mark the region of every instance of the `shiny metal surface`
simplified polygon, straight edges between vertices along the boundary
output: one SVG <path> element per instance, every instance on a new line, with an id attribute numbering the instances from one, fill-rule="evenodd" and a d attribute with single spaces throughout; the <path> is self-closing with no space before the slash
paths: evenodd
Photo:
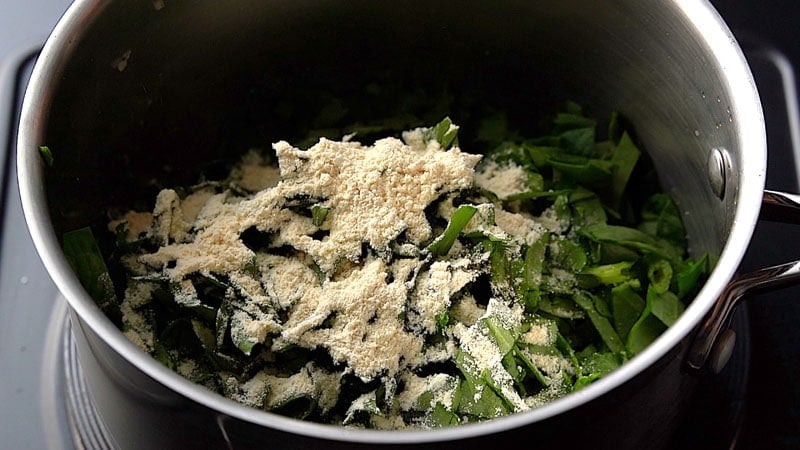
<path id="1" fill-rule="evenodd" d="M 758 270 L 738 276 L 730 282 L 719 298 L 708 317 L 701 325 L 687 355 L 687 367 L 694 371 L 701 371 L 705 369 L 706 363 L 713 350 L 714 346 L 719 344 L 716 339 L 725 331 L 734 310 L 742 299 L 749 295 L 763 290 L 776 288 L 800 279 L 800 261 L 796 261 Z M 718 364 L 714 364 L 714 368 L 720 368 Z"/>
<path id="2" fill-rule="evenodd" d="M 455 18 L 448 2 L 410 2 L 391 8 L 380 2 L 242 1 L 235 4 L 214 1 L 166 2 L 163 8 L 150 1 L 77 0 L 53 32 L 33 73 L 23 107 L 18 146 L 21 195 L 33 240 L 50 274 L 67 299 L 87 339 L 80 358 L 95 361 L 96 371 L 113 380 L 114 387 L 162 408 L 188 408 L 221 424 L 238 424 L 239 433 L 274 435 L 263 430 L 279 430 L 278 435 L 363 443 L 411 443 L 448 441 L 509 431 L 559 417 L 600 399 L 642 386 L 643 374 L 670 375 L 661 385 L 666 395 L 686 387 L 678 370 L 688 335 L 706 315 L 738 266 L 756 223 L 765 178 L 765 132 L 758 96 L 744 58 L 728 29 L 707 2 L 694 0 L 586 2 L 582 0 L 460 4 Z M 441 78 L 487 90 L 518 119 L 535 120 L 537 108 L 546 112 L 554 99 L 575 98 L 601 113 L 615 108 L 629 118 L 658 168 L 662 183 L 683 209 L 693 255 L 709 252 L 720 257 L 710 279 L 679 321 L 647 350 L 604 379 L 576 393 L 532 411 L 489 422 L 447 429 L 398 433 L 322 426 L 256 411 L 200 389 L 135 348 L 98 309 L 72 273 L 59 247 L 59 235 L 103 215 L 107 207 L 147 198 L 155 179 L 173 184 L 196 177 L 197 162 L 186 155 L 211 156 L 222 123 L 260 89 L 294 87 L 303 82 L 339 89 L 336 80 L 377 76 L 386 69 L 420 77 L 421 84 Z M 727 148 L 732 169 L 726 176 L 724 196 L 720 199 L 708 184 L 707 157 L 712 148 Z M 50 145 L 57 162 L 53 170 L 46 168 L 38 154 L 39 145 Z M 130 55 L 125 68 L 117 64 L 121 55 Z M 223 429 L 222 436 L 234 436 L 227 425 Z"/>
<path id="3" fill-rule="evenodd" d="M 771 190 L 765 190 L 761 214 L 762 219 L 780 222 L 789 223 L 800 224 L 800 195 Z"/>
<path id="4" fill-rule="evenodd" d="M 717 373 L 721 368 L 718 362 L 706 367 L 707 359 L 717 352 L 716 347 L 724 346 L 726 342 L 718 342 L 718 338 L 726 332 L 725 328 L 730 321 L 733 312 L 743 298 L 751 294 L 768 289 L 776 289 L 800 279 L 800 261 L 794 261 L 736 276 L 724 289 L 709 315 L 700 326 L 687 356 L 687 368 L 696 373 L 709 369 Z M 800 195 L 771 190 L 764 190 L 761 212 L 761 219 L 800 225 Z"/>
<path id="5" fill-rule="evenodd" d="M 727 174 L 733 170 L 730 162 L 730 157 L 725 149 L 717 148 L 712 148 L 708 157 L 708 180 L 712 191 L 720 200 L 724 200 L 729 175 Z"/>
<path id="6" fill-rule="evenodd" d="M 63 352 L 62 356 L 63 360 L 65 380 L 65 389 L 67 404 L 67 414 L 70 419 L 72 437 L 78 448 L 89 450 L 112 450 L 118 448 L 96 408 L 92 397 L 91 390 L 87 384 L 77 354 L 77 346 L 71 324 L 65 309 L 61 315 L 63 330 L 61 338 Z"/>

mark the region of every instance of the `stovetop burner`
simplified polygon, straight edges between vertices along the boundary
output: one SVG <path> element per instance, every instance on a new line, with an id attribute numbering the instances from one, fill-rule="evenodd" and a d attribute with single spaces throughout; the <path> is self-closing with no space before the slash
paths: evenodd
<path id="1" fill-rule="evenodd" d="M 73 440 L 78 448 L 84 449 L 111 450 L 117 447 L 98 413 L 82 373 L 77 354 L 77 347 L 72 330 L 71 321 L 67 319 L 66 311 L 63 311 L 63 323 L 61 336 L 63 357 L 64 389 L 67 415 L 70 421 Z M 62 298 L 62 306 L 66 300 Z"/>

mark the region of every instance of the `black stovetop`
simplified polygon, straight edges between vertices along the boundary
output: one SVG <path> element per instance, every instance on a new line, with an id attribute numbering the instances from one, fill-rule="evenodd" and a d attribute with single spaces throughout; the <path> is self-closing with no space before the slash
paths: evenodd
<path id="1" fill-rule="evenodd" d="M 746 307 L 750 323 L 750 359 L 744 420 L 736 449 L 800 449 L 800 334 L 800 285 L 771 293 L 756 296 L 747 300 Z M 773 49 L 786 55 L 783 77 L 788 69 L 797 72 L 800 67 L 800 33 L 797 26 L 800 21 L 800 3 L 796 0 L 718 0 L 712 1 L 746 49 L 757 49 L 747 55 L 756 78 L 764 109 L 768 136 L 768 156 L 767 188 L 799 193 L 797 166 L 790 157 L 800 152 L 800 124 L 797 117 L 797 80 L 782 89 L 781 78 L 765 59 L 775 55 L 764 54 L 763 49 Z M 740 270 L 745 271 L 757 268 L 800 259 L 800 226 L 760 222 Z M 794 104 L 794 113 L 787 113 L 787 102 Z"/>

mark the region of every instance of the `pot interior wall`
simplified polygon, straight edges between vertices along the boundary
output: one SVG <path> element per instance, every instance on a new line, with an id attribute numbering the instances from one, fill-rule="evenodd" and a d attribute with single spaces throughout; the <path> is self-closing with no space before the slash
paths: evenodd
<path id="1" fill-rule="evenodd" d="M 396 108 L 406 97 L 396 95 L 396 89 L 407 89 L 435 105 L 443 96 L 453 99 L 449 109 L 430 108 L 426 118 L 430 124 L 448 113 L 468 133 L 476 119 L 493 110 L 505 111 L 513 127 L 533 131 L 567 98 L 585 104 L 589 114 L 604 117 L 614 108 L 628 118 L 655 161 L 661 180 L 684 209 L 694 253 L 719 253 L 732 220 L 733 188 L 722 202 L 708 188 L 706 162 L 710 147 L 727 147 L 738 163 L 736 124 L 725 108 L 731 104 L 722 77 L 703 46 L 667 2 L 589 2 L 575 0 L 450 3 L 414 1 L 393 4 L 365 1 L 170 1 L 163 4 L 144 0 L 135 2 L 108 2 L 88 27 L 55 89 L 50 116 L 42 143 L 50 146 L 56 158 L 55 168 L 47 171 L 49 198 L 56 234 L 91 223 L 102 227 L 109 207 L 151 209 L 158 188 L 192 184 L 209 162 L 232 157 L 252 147 L 266 147 L 280 139 L 292 140 L 319 116 L 324 97 L 358 98 L 379 114 Z M 369 122 L 373 118 L 342 103 L 350 121 Z"/>

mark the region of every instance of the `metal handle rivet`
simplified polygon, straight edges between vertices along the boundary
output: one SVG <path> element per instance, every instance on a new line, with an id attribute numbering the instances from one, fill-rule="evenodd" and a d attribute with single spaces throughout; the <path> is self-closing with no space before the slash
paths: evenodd
<path id="1" fill-rule="evenodd" d="M 726 150 L 718 148 L 713 148 L 709 154 L 707 163 L 708 177 L 709 183 L 713 193 L 720 199 L 724 199 L 727 181 L 727 176 L 730 166 L 730 162 L 728 154 Z"/>
<path id="2" fill-rule="evenodd" d="M 727 364 L 730 359 L 735 346 L 736 334 L 732 329 L 727 329 L 721 333 L 714 347 L 708 363 L 711 371 L 716 374 L 720 373 Z"/>

